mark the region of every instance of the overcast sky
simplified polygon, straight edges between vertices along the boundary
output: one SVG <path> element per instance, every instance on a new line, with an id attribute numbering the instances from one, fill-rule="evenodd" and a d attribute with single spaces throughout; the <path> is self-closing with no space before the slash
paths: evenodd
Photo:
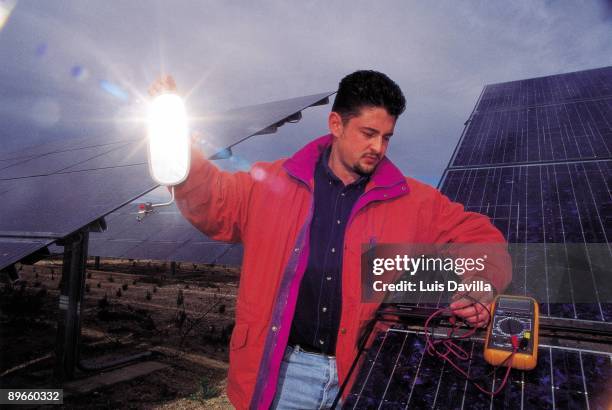
<path id="1" fill-rule="evenodd" d="M 18 2 L 0 33 L 0 135 L 3 147 L 11 148 L 45 139 L 139 130 L 139 125 L 119 121 L 140 111 L 139 97 L 162 70 L 174 75 L 182 92 L 189 93 L 188 105 L 192 114 L 335 90 L 341 77 L 360 68 L 383 71 L 399 84 L 407 98 L 407 110 L 397 124 L 388 155 L 407 174 L 436 185 L 462 132 L 463 126 L 485 84 L 495 83 L 612 65 L 612 6 L 606 1 L 343 1 L 113 1 L 23 1 Z M 312 138 L 326 133 L 329 105 L 307 110 L 300 123 L 282 127 L 277 134 L 253 138 L 235 148 L 235 154 L 249 162 L 287 157 Z M 5 10 L 9 0 L 0 0 Z"/>

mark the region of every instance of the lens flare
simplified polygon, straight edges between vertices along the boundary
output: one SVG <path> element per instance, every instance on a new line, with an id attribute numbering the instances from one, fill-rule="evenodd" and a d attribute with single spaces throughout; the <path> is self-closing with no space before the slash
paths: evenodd
<path id="1" fill-rule="evenodd" d="M 12 12 L 16 5 L 16 0 L 0 0 L 0 31 L 2 30 L 8 21 L 9 18 Z"/>
<path id="2" fill-rule="evenodd" d="M 86 68 L 79 65 L 75 65 L 71 68 L 70 73 L 71 77 L 80 82 L 86 81 L 89 76 L 89 72 Z"/>
<path id="3" fill-rule="evenodd" d="M 106 92 L 116 98 L 126 102 L 129 100 L 129 95 L 124 89 L 117 85 L 109 81 L 105 80 L 100 80 L 100 87 Z"/>

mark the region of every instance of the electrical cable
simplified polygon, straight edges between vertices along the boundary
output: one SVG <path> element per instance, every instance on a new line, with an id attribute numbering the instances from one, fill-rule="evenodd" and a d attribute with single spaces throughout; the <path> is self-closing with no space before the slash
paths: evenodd
<path id="1" fill-rule="evenodd" d="M 504 361 L 490 372 L 488 376 L 492 375 L 498 368 L 507 364 L 507 369 L 501 384 L 495 391 L 490 391 L 481 386 L 480 384 L 453 361 L 452 356 L 458 360 L 467 360 L 471 357 L 469 353 L 455 342 L 455 340 L 461 340 L 469 338 L 476 333 L 477 328 L 473 327 L 464 333 L 457 335 L 456 333 L 462 325 L 470 326 L 467 322 L 454 316 L 450 307 L 445 307 L 439 309 L 430 315 L 425 322 L 424 326 L 424 330 L 426 341 L 426 350 L 428 354 L 435 356 L 447 362 L 483 393 L 493 396 L 501 392 L 507 382 L 511 368 L 511 360 L 518 350 L 519 342 L 517 335 L 512 335 L 511 339 L 512 345 L 512 351 Z M 434 330 L 435 326 L 430 325 L 433 319 L 444 313 L 450 313 L 449 322 L 451 326 L 446 335 L 446 337 L 436 338 Z M 458 299 L 465 298 L 472 300 L 472 303 L 464 308 L 480 305 L 488 314 L 486 326 L 487 328 L 491 320 L 491 313 L 487 306 L 478 300 L 466 294 L 458 296 Z M 437 350 L 439 345 L 445 346 L 446 351 Z M 477 319 L 481 313 L 477 312 Z"/>

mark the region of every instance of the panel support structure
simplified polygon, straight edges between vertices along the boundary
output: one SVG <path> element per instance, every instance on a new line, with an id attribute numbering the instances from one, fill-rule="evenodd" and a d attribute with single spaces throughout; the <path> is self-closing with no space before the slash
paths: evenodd
<path id="1" fill-rule="evenodd" d="M 54 370 L 54 378 L 61 382 L 75 378 L 75 368 L 85 372 L 99 371 L 122 365 L 145 358 L 151 357 L 153 353 L 149 351 L 141 352 L 130 356 L 117 358 L 109 362 L 92 365 L 88 365 L 80 360 L 81 318 L 86 278 L 86 272 L 89 234 L 90 230 L 98 230 L 106 226 L 102 218 L 89 225 L 62 239 L 58 244 L 64 246 L 64 252 L 60 290 L 58 322 L 55 352 L 56 362 Z"/>
<path id="2" fill-rule="evenodd" d="M 55 353 L 56 361 L 54 372 L 55 378 L 61 381 L 73 379 L 75 368 L 79 358 L 80 329 L 81 319 L 82 303 L 84 292 L 87 252 L 89 234 L 88 229 L 84 228 L 61 240 L 60 244 L 64 246 L 64 253 L 62 271 L 62 276 L 60 284 L 59 310 Z"/>

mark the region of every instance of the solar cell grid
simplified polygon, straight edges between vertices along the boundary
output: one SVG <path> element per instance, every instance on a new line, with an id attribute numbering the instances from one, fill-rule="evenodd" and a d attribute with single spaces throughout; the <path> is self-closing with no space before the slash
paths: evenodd
<path id="1" fill-rule="evenodd" d="M 537 288 L 546 290 L 546 295 L 540 294 L 539 301 L 551 301 L 551 294 L 555 294 L 568 303 L 542 304 L 542 311 L 550 316 L 587 320 L 612 321 L 612 313 L 608 270 L 612 263 L 612 252 L 609 245 L 612 235 L 610 179 L 612 163 L 612 66 L 598 69 L 491 85 L 486 86 L 472 115 L 441 184 L 441 190 L 453 200 L 465 204 L 468 210 L 486 214 L 512 244 L 526 244 L 524 253 L 515 255 L 513 283 L 508 291 L 529 294 Z M 567 286 L 564 290 L 552 290 L 562 277 Z M 585 303 L 584 291 L 591 303 Z"/>
<path id="2" fill-rule="evenodd" d="M 478 112 L 510 109 L 518 106 L 522 107 L 551 104 L 580 100 L 595 99 L 612 95 L 612 67 L 605 67 L 596 69 L 536 78 L 488 85 L 485 90 L 478 107 Z"/>
<path id="3" fill-rule="evenodd" d="M 0 151 L 0 160 L 19 159 L 24 159 L 61 152 L 76 150 L 80 149 L 110 145 L 141 139 L 143 137 L 139 137 L 120 135 L 106 135 L 102 136 L 77 137 L 57 139 L 57 138 L 31 146 L 9 151 Z"/>
<path id="4" fill-rule="evenodd" d="M 54 174 L 72 168 L 75 164 L 79 165 L 88 162 L 113 151 L 125 149 L 125 144 L 120 143 L 100 146 L 81 148 L 72 150 L 60 151 L 24 160 L 0 170 L 0 179 L 13 179 Z"/>
<path id="5" fill-rule="evenodd" d="M 97 156 L 86 161 L 84 161 L 66 168 L 65 172 L 70 172 L 90 170 L 119 167 L 133 166 L 137 165 L 148 164 L 147 153 L 147 148 L 144 140 L 138 140 L 123 144 L 117 149 L 110 150 L 102 155 Z"/>
<path id="6" fill-rule="evenodd" d="M 450 170 L 441 189 L 452 200 L 462 203 L 469 210 L 489 215 L 511 243 L 567 242 L 572 243 L 599 243 L 608 242 L 612 234 L 610 224 L 606 223 L 610 215 L 602 214 L 603 210 L 608 209 L 612 201 L 609 184 L 610 169 L 612 161 L 596 161 L 598 162 L 528 166 Z"/>
<path id="7" fill-rule="evenodd" d="M 579 319 L 612 321 L 609 273 L 609 268 L 612 264 L 612 253 L 607 245 L 612 234 L 608 216 L 600 213 L 612 200 L 608 183 L 612 161 L 458 170 L 449 171 L 442 189 L 450 198 L 464 204 L 467 210 L 486 214 L 512 244 L 529 244 L 522 260 L 519 253 L 514 261 L 514 272 L 511 292 L 541 296 L 543 291 L 553 284 L 567 284 L 569 293 L 573 288 L 580 297 L 573 298 L 568 294 L 564 301 L 578 300 L 582 302 L 570 307 L 542 305 L 543 314 Z M 593 307 L 584 303 L 587 299 L 593 301 Z M 562 279 L 551 275 L 565 275 Z M 551 246 L 533 246 L 538 244 L 547 244 Z M 585 260 L 589 270 L 584 271 Z M 603 246 L 590 246 L 596 242 Z M 539 302 L 548 302 L 540 297 Z"/>
<path id="8" fill-rule="evenodd" d="M 484 165 L 528 163 L 610 158 L 612 153 L 612 97 L 605 100 L 569 103 L 535 108 L 522 108 L 514 110 L 473 115 L 451 167 L 460 167 Z"/>
<path id="9" fill-rule="evenodd" d="M 56 174 L 21 179 L 18 183 L 9 181 L 12 185 L 9 191 L 3 195 L 0 204 L 0 236 L 13 235 L 20 233 L 23 237 L 32 235 L 62 237 L 113 211 L 118 206 L 151 190 L 154 186 L 150 179 L 147 166 L 141 165 L 131 168 L 129 173 L 124 172 L 119 168 L 111 168 L 86 172 L 79 172 Z M 115 181 L 121 181 L 120 185 Z"/>
<path id="10" fill-rule="evenodd" d="M 612 373 L 612 364 L 610 354 L 585 350 L 540 346 L 538 365 L 533 371 L 527 372 L 512 370 L 508 381 L 502 392 L 492 398 L 479 390 L 443 361 L 424 353 L 425 340 L 424 336 L 397 325 L 386 331 L 382 331 L 374 335 L 372 345 L 365 353 L 360 371 L 343 408 L 348 409 L 393 409 L 426 408 L 445 409 L 538 408 L 607 409 L 611 399 L 607 385 Z M 484 362 L 482 340 L 457 342 L 471 355 L 467 363 L 458 364 L 474 379 L 487 389 L 493 389 L 500 384 L 506 369 L 490 374 L 493 369 Z"/>

